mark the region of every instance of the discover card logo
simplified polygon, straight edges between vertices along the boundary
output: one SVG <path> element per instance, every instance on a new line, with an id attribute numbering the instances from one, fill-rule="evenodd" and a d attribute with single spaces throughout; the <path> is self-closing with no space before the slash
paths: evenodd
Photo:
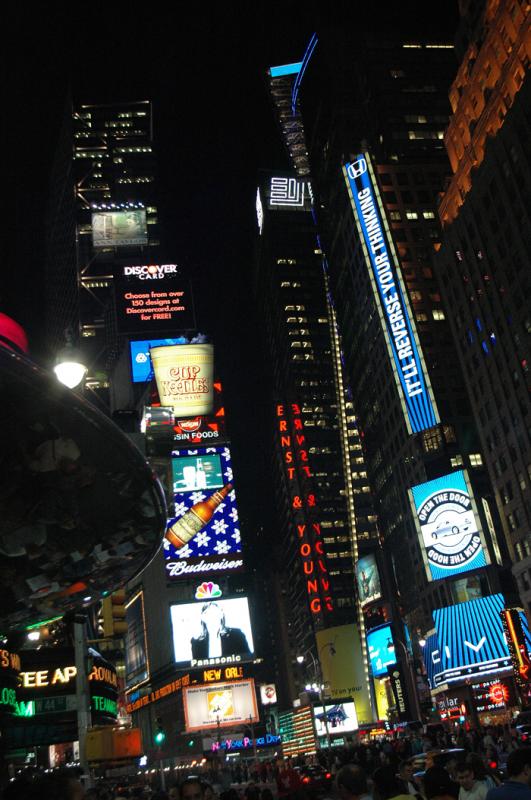
<path id="1" fill-rule="evenodd" d="M 178 266 L 174 264 L 157 265 L 153 264 L 152 265 L 130 266 L 125 266 L 123 269 L 123 273 L 124 277 L 135 277 L 144 280 L 162 279 L 170 275 L 174 275 L 178 274 Z"/>

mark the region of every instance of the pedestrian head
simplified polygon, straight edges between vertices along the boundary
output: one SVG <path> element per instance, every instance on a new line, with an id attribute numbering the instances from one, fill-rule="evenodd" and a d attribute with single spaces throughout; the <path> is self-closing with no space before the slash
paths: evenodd
<path id="1" fill-rule="evenodd" d="M 441 796 L 447 795 L 454 796 L 455 792 L 455 785 L 444 768 L 439 766 L 434 766 L 426 771 L 423 778 L 423 784 L 424 790 L 427 800 Z"/>
<path id="2" fill-rule="evenodd" d="M 397 795 L 404 794 L 403 784 L 390 766 L 383 766 L 374 771 L 373 778 L 375 789 L 374 796 L 376 800 L 389 800 Z"/>
<path id="3" fill-rule="evenodd" d="M 204 792 L 203 785 L 200 779 L 196 777 L 191 777 L 186 779 L 181 783 L 180 790 L 180 800 L 204 800 Z"/>
<path id="4" fill-rule="evenodd" d="M 346 765 L 339 770 L 336 777 L 336 782 L 339 794 L 342 800 L 349 800 L 367 793 L 367 778 L 365 772 L 361 767 L 353 765 Z"/>
<path id="5" fill-rule="evenodd" d="M 531 785 L 531 748 L 527 747 L 525 748 L 518 748 L 510 753 L 507 760 L 507 772 L 510 779 L 515 781 Z"/>
<path id="6" fill-rule="evenodd" d="M 414 771 L 414 764 L 412 759 L 407 759 L 400 762 L 398 770 L 398 774 L 403 781 L 407 782 L 411 781 Z"/>
<path id="7" fill-rule="evenodd" d="M 466 762 L 461 762 L 457 764 L 455 771 L 457 783 L 466 791 L 470 791 L 472 788 L 476 780 L 476 775 L 474 765 Z"/>

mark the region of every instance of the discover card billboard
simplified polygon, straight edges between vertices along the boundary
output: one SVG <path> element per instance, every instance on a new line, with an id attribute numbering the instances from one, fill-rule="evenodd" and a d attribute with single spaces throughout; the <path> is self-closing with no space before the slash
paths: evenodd
<path id="1" fill-rule="evenodd" d="M 452 577 L 471 570 L 486 566 L 490 562 L 471 488 L 465 471 L 460 470 L 412 487 L 410 491 L 410 495 L 419 534 L 421 540 L 428 580 Z"/>

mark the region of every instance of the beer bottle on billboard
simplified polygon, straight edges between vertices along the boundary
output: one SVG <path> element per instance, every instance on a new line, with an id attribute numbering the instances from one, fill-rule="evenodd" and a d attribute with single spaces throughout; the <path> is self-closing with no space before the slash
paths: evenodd
<path id="1" fill-rule="evenodd" d="M 228 483 L 219 490 L 214 492 L 209 498 L 194 505 L 166 531 L 165 536 L 172 545 L 178 549 L 182 547 L 186 544 L 207 525 L 220 504 L 233 488 L 231 483 Z"/>

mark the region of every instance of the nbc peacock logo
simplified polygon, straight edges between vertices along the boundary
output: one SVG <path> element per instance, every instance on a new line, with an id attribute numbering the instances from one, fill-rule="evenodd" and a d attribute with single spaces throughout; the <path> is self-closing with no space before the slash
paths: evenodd
<path id="1" fill-rule="evenodd" d="M 199 600 L 208 600 L 218 598 L 222 596 L 222 592 L 220 588 L 216 583 L 210 582 L 202 582 L 197 588 L 195 594 L 195 598 Z"/>

